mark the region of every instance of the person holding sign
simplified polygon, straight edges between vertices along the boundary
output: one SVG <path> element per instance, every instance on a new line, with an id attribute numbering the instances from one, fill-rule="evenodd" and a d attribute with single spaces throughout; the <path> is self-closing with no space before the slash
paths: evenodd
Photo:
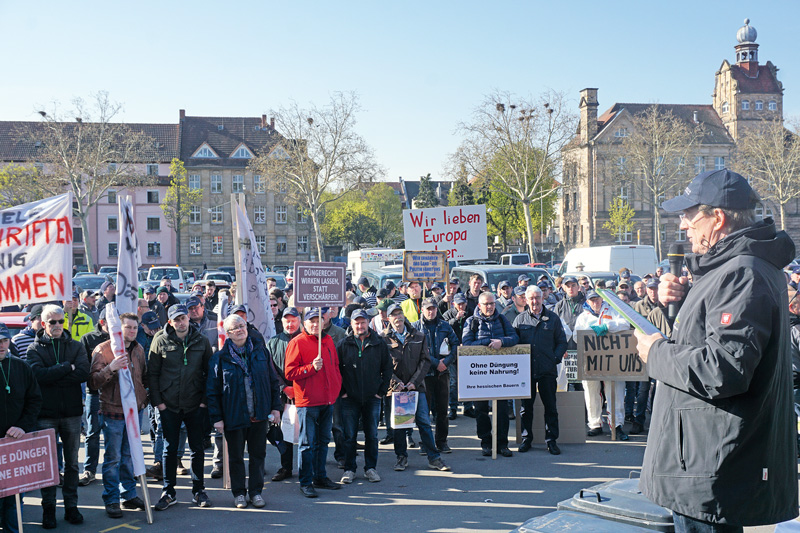
<path id="1" fill-rule="evenodd" d="M 5 324 L 0 323 L 0 369 L 2 376 L 0 395 L 0 436 L 8 438 L 19 438 L 25 434 L 35 430 L 37 425 L 37 417 L 42 405 L 42 398 L 39 386 L 29 365 L 17 357 L 11 356 L 9 350 L 11 339 L 10 332 Z M 4 532 L 17 532 L 16 497 L 12 495 L 0 499 L 0 524 Z"/>
<path id="2" fill-rule="evenodd" d="M 602 336 L 608 333 L 621 331 L 631 328 L 625 319 L 620 317 L 605 303 L 600 295 L 593 290 L 589 290 L 586 295 L 586 301 L 583 313 L 577 318 L 573 334 L 573 338 L 577 343 L 578 331 L 593 331 L 595 335 Z M 603 402 L 600 390 L 600 380 L 584 380 L 582 382 L 587 409 L 589 430 L 586 434 L 591 437 L 602 435 L 602 414 Z M 628 436 L 622 431 L 622 424 L 624 420 L 624 399 L 625 381 L 602 381 L 608 402 L 609 413 L 613 408 L 616 424 L 616 435 L 618 440 L 628 440 Z M 611 393 L 612 387 L 616 387 L 614 406 L 611 401 Z"/>
<path id="3" fill-rule="evenodd" d="M 528 308 L 515 319 L 513 325 L 518 335 L 520 344 L 529 344 L 531 348 L 531 398 L 522 400 L 521 416 L 523 440 L 519 448 L 519 453 L 524 453 L 531 449 L 532 441 L 533 406 L 537 388 L 544 408 L 545 432 L 545 440 L 549 452 L 555 456 L 561 453 L 556 441 L 559 435 L 558 416 L 556 402 L 557 379 L 558 375 L 557 367 L 567 350 L 567 340 L 560 318 L 552 311 L 544 308 L 544 294 L 538 286 L 527 286 L 526 297 Z"/>

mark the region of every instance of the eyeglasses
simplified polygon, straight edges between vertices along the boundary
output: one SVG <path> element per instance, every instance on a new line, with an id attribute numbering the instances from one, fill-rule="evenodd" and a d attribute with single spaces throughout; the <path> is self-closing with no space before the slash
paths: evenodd
<path id="1" fill-rule="evenodd" d="M 62 319 L 54 320 L 48 320 L 47 323 L 52 326 L 58 324 L 64 324 L 65 320 L 63 317 Z"/>
<path id="2" fill-rule="evenodd" d="M 278 307 L 278 304 L 271 304 L 271 307 L 275 308 Z"/>
<path id="3" fill-rule="evenodd" d="M 698 214 L 699 215 L 705 216 L 705 212 L 698 210 L 697 213 L 687 220 L 688 214 L 684 212 L 684 213 L 679 214 L 680 223 L 686 222 L 687 226 L 691 229 L 695 229 L 697 227 L 693 224 L 699 218 Z"/>

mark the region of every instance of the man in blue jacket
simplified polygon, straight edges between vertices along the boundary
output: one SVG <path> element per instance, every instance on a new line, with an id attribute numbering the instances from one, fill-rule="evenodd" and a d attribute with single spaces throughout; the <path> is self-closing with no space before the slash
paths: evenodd
<path id="1" fill-rule="evenodd" d="M 425 378 L 427 400 L 435 419 L 435 443 L 440 453 L 451 453 L 451 448 L 447 445 L 448 429 L 448 403 L 450 380 L 449 366 L 455 359 L 457 347 L 460 342 L 450 325 L 438 315 L 438 306 L 435 298 L 431 297 L 422 302 L 422 317 L 414 324 L 415 328 L 426 336 L 431 365 Z"/>
<path id="2" fill-rule="evenodd" d="M 545 308 L 543 291 L 537 286 L 528 286 L 525 294 L 528 308 L 515 319 L 513 325 L 519 337 L 520 344 L 529 344 L 531 348 L 531 398 L 522 400 L 521 416 L 523 441 L 518 449 L 521 454 L 531 449 L 532 439 L 533 404 L 535 400 L 537 387 L 544 408 L 545 438 L 548 450 L 553 456 L 561 453 L 556 441 L 559 435 L 558 416 L 556 404 L 557 374 L 557 364 L 561 362 L 567 348 L 567 340 L 560 318 L 552 311 Z"/>
<path id="3" fill-rule="evenodd" d="M 482 345 L 494 350 L 514 346 L 518 343 L 518 336 L 509 322 L 496 308 L 495 296 L 489 292 L 482 292 L 478 298 L 478 304 L 473 315 L 465 322 L 462 340 L 463 345 Z M 492 456 L 492 432 L 488 401 L 475 402 L 477 433 L 481 440 L 482 456 Z M 509 426 L 508 411 L 508 402 L 500 400 L 497 404 L 497 413 L 492 414 L 498 418 L 498 429 L 497 442 L 498 452 L 505 457 L 512 457 L 512 453 L 508 448 L 508 430 Z"/>

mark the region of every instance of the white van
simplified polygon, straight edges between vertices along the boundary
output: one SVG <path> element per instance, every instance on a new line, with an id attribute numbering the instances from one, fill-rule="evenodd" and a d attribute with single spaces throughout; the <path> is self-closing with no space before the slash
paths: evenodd
<path id="1" fill-rule="evenodd" d="M 402 264 L 404 249 L 373 248 L 371 249 L 362 249 L 348 252 L 347 268 L 351 273 L 351 278 L 354 284 L 361 276 L 363 271 L 370 270 L 374 270 L 389 265 Z"/>
<path id="2" fill-rule="evenodd" d="M 584 266 L 583 270 L 588 272 L 605 271 L 618 272 L 622 267 L 630 269 L 633 274 L 641 277 L 648 273 L 654 273 L 658 263 L 655 252 L 654 247 L 650 245 L 615 245 L 597 247 L 575 248 L 567 253 L 558 271 L 560 275 L 566 272 L 573 272 L 577 271 L 576 265 L 581 262 Z"/>
<path id="3" fill-rule="evenodd" d="M 148 282 L 155 282 L 157 286 L 158 284 L 164 276 L 169 276 L 173 287 L 179 292 L 187 292 L 190 287 L 186 279 L 186 276 L 182 268 L 177 266 L 154 266 L 149 269 L 147 279 Z"/>

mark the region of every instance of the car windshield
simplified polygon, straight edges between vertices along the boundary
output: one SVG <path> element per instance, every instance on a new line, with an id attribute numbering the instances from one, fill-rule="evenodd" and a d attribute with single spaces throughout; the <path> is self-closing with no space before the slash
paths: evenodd
<path id="1" fill-rule="evenodd" d="M 99 290 L 104 281 L 109 278 L 105 276 L 91 275 L 82 276 L 73 278 L 73 283 L 82 290 Z"/>
<path id="2" fill-rule="evenodd" d="M 533 270 L 529 271 L 507 271 L 487 272 L 487 282 L 492 290 L 496 291 L 499 283 L 505 280 L 514 288 L 517 284 L 517 280 L 520 275 L 525 274 L 531 279 L 531 283 L 535 284 L 538 278 L 543 274 L 545 274 L 545 270 Z"/>
<path id="3" fill-rule="evenodd" d="M 175 268 L 151 268 L 148 276 L 150 280 L 161 280 L 164 276 L 168 276 L 174 280 L 179 278 L 179 271 Z"/>

